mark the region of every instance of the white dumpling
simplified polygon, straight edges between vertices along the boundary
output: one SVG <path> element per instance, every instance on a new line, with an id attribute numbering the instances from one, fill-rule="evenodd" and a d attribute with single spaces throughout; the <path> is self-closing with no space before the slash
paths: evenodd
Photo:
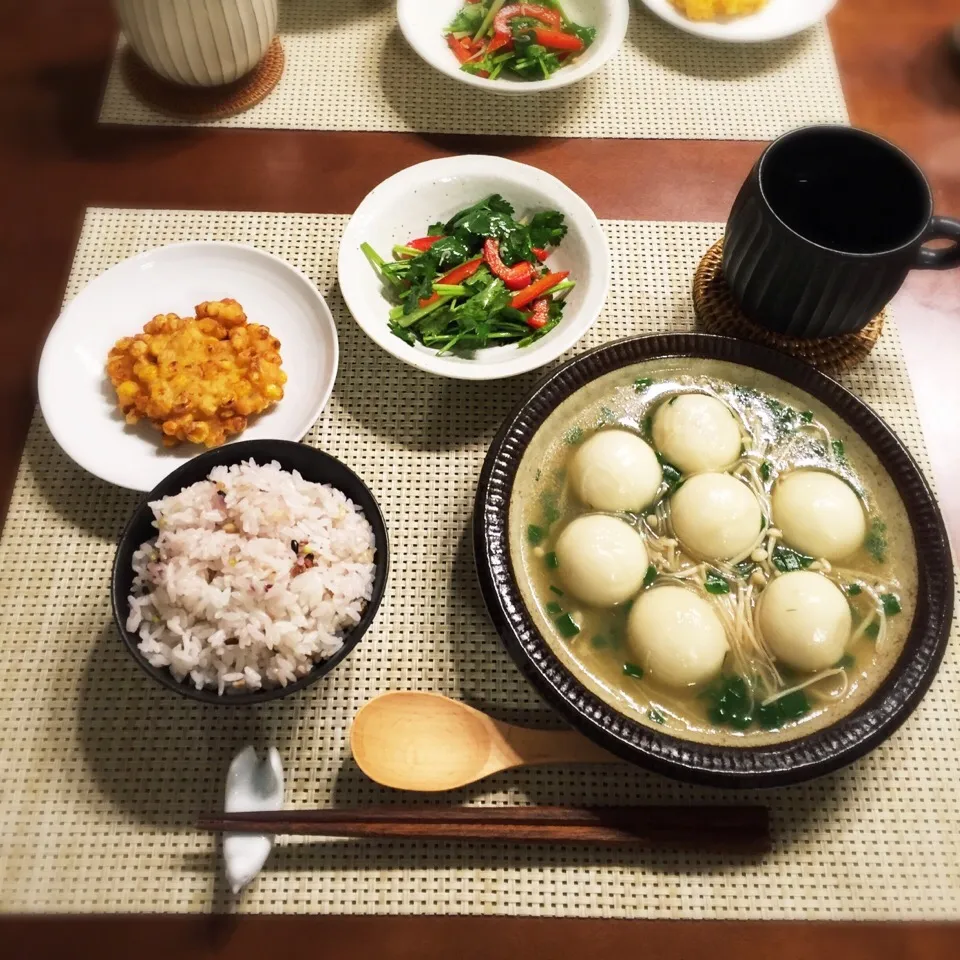
<path id="1" fill-rule="evenodd" d="M 609 429 L 598 432 L 584 443 L 577 452 L 570 465 L 569 478 L 575 492 L 584 503 L 595 509 L 607 511 L 640 511 L 652 502 L 662 482 L 662 469 L 652 448 L 638 436 L 623 429 Z"/>
<path id="2" fill-rule="evenodd" d="M 756 496 L 746 485 L 727 474 L 715 473 L 703 473 L 689 478 L 670 499 L 670 506 L 673 528 L 682 545 L 693 554 L 708 560 L 726 560 L 742 554 L 756 541 L 761 531 L 762 511 Z"/>
<path id="3" fill-rule="evenodd" d="M 558 574 L 565 588 L 579 599 L 593 606 L 608 607 L 625 602 L 640 590 L 649 565 L 647 552 L 642 536 L 624 520 L 601 514 L 592 514 L 576 518 L 565 528 L 556 541 L 555 550 L 558 563 Z"/>
<path id="4" fill-rule="evenodd" d="M 759 628 L 764 639 L 777 659 L 798 670 L 816 672 L 831 667 L 843 657 L 852 630 L 852 616 L 847 599 L 837 586 L 821 574 L 810 571 L 796 571 L 777 577 L 765 589 L 759 601 Z"/>
<path id="5" fill-rule="evenodd" d="M 777 482 L 772 493 L 772 523 L 783 532 L 783 541 L 789 546 L 808 555 L 834 562 L 843 560 L 855 552 L 864 542 L 867 530 L 866 516 L 858 495 L 836 475 L 817 470 L 803 469 L 790 472 Z"/>
<path id="6" fill-rule="evenodd" d="M 627 642 L 638 662 L 654 681 L 673 688 L 682 688 L 705 683 L 719 674 L 729 646 L 722 623 L 708 602 L 690 590 L 679 586 L 662 586 L 647 591 L 633 604 L 627 624 Z"/>
<path id="7" fill-rule="evenodd" d="M 653 417 L 652 432 L 654 444 L 667 461 L 684 473 L 696 473 L 721 470 L 729 466 L 740 457 L 741 449 L 741 431 L 739 423 L 724 403 L 709 395 L 693 393 L 678 396 L 661 404 Z"/>

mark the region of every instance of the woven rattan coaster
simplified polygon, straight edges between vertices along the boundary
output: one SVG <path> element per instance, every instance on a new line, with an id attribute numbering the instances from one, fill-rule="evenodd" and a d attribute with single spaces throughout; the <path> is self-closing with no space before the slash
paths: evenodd
<path id="1" fill-rule="evenodd" d="M 722 273 L 723 238 L 714 244 L 702 259 L 695 274 L 693 296 L 698 325 L 705 332 L 750 340 L 789 354 L 805 361 L 822 370 L 833 371 L 848 370 L 864 360 L 877 343 L 883 329 L 886 312 L 882 312 L 860 331 L 832 338 L 813 340 L 791 338 L 767 330 L 747 318 L 736 303 Z"/>
<path id="2" fill-rule="evenodd" d="M 191 120 L 210 121 L 234 116 L 261 102 L 276 86 L 283 72 L 285 60 L 284 50 L 279 37 L 275 37 L 266 53 L 254 70 L 233 83 L 212 88 L 186 86 L 172 83 L 160 77 L 148 68 L 129 46 L 125 48 L 122 60 L 122 67 L 125 78 L 131 89 L 143 103 L 170 116 Z"/>

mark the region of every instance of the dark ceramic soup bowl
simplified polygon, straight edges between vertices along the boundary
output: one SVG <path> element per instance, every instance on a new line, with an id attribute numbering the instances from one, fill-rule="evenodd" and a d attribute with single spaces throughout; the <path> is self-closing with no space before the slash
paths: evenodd
<path id="1" fill-rule="evenodd" d="M 355 648 L 372 623 L 382 600 L 389 571 L 389 544 L 383 516 L 373 494 L 356 474 L 340 461 L 318 449 L 296 442 L 277 440 L 253 440 L 226 444 L 197 456 L 171 473 L 140 502 L 120 538 L 112 573 L 112 602 L 115 621 L 125 646 L 141 668 L 157 682 L 183 696 L 206 703 L 225 705 L 255 704 L 289 696 L 311 685 L 334 670 Z M 274 687 L 248 692 L 219 694 L 216 689 L 197 689 L 188 677 L 180 683 L 168 669 L 153 667 L 139 649 L 139 637 L 126 629 L 130 593 L 134 578 L 132 557 L 142 543 L 156 536 L 150 502 L 178 493 L 184 488 L 207 478 L 212 469 L 218 466 L 237 464 L 251 459 L 261 466 L 276 460 L 284 471 L 297 470 L 306 481 L 331 485 L 338 489 L 360 508 L 373 529 L 376 549 L 375 574 L 371 598 L 359 622 L 344 638 L 343 646 L 330 658 L 318 662 L 308 674 L 284 687 Z"/>
<path id="2" fill-rule="evenodd" d="M 936 674 L 948 641 L 953 605 L 953 568 L 944 524 L 933 494 L 913 458 L 890 428 L 865 404 L 839 384 L 801 361 L 747 342 L 699 334 L 640 336 L 612 343 L 574 359 L 543 380 L 505 422 L 491 446 L 481 474 L 474 512 L 474 551 L 479 580 L 487 609 L 507 650 L 540 693 L 571 724 L 607 750 L 638 765 L 675 778 L 704 785 L 747 788 L 781 786 L 819 777 L 857 760 L 890 736 L 917 706 Z M 559 660 L 536 626 L 524 600 L 510 548 L 510 506 L 517 470 L 532 439 L 557 406 L 599 377 L 643 361 L 686 358 L 731 362 L 763 372 L 812 395 L 842 419 L 874 452 L 902 499 L 916 544 L 918 583 L 916 611 L 902 651 L 876 691 L 858 706 L 821 729 L 773 744 L 735 746 L 706 744 L 659 731 L 624 715 L 594 694 Z"/>

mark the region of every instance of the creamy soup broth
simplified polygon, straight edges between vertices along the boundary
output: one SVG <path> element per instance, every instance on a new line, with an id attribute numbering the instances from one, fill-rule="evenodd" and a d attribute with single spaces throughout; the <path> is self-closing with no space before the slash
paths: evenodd
<path id="1" fill-rule="evenodd" d="M 878 687 L 901 650 L 914 616 L 917 588 L 915 547 L 902 500 L 875 455 L 847 424 L 812 397 L 757 370 L 718 361 L 670 359 L 641 363 L 598 379 L 557 407 L 531 441 L 518 470 L 509 512 L 510 549 L 520 589 L 533 619 L 559 660 L 595 695 L 634 720 L 688 739 L 719 744 L 759 744 L 790 739 L 822 728 L 858 706 Z M 603 570 L 602 556 L 616 556 L 616 570 Z M 823 548 L 824 557 L 799 546 Z M 819 504 L 826 514 L 814 522 Z"/>

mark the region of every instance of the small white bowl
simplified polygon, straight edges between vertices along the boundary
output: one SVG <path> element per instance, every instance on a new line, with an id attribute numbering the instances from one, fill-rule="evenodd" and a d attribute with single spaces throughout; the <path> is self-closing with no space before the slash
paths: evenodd
<path id="1" fill-rule="evenodd" d="M 563 9 L 570 19 L 584 26 L 597 28 L 596 40 L 574 63 L 555 72 L 550 78 L 539 81 L 528 81 L 501 77 L 494 80 L 485 79 L 465 72 L 447 45 L 447 28 L 467 0 L 397 0 L 397 14 L 400 28 L 410 46 L 427 63 L 449 77 L 472 86 L 498 93 L 515 94 L 533 93 L 562 88 L 593 74 L 617 53 L 625 38 L 630 12 L 630 0 L 564 0 Z"/>
<path id="2" fill-rule="evenodd" d="M 345 230 L 339 247 L 338 280 L 347 306 L 361 328 L 386 351 L 417 368 L 451 378 L 481 380 L 515 376 L 537 368 L 557 358 L 579 340 L 598 317 L 608 294 L 611 256 L 600 224 L 587 204 L 558 179 L 534 167 L 497 157 L 467 155 L 428 161 L 403 170 L 381 183 L 361 202 Z M 388 325 L 389 301 L 384 297 L 380 281 L 359 248 L 366 241 L 388 261 L 393 246 L 424 235 L 430 224 L 442 221 L 487 196 L 497 192 L 515 207 L 517 217 L 543 210 L 558 210 L 564 214 L 569 233 L 552 252 L 548 262 L 553 271 L 569 270 L 576 286 L 567 297 L 563 318 L 555 329 L 528 347 L 512 345 L 482 349 L 472 357 L 442 355 L 420 344 L 410 345 L 392 333 Z"/>
<path id="3" fill-rule="evenodd" d="M 173 448 L 163 448 L 160 432 L 143 420 L 134 427 L 126 426 L 105 368 L 109 350 L 118 339 L 141 332 L 144 324 L 157 314 L 173 312 L 190 317 L 197 303 L 230 297 L 240 302 L 251 322 L 266 325 L 280 341 L 283 367 L 288 376 L 283 400 L 256 418 L 235 440 L 278 439 L 299 441 L 309 430 L 330 397 L 336 377 L 339 351 L 336 327 L 326 303 L 312 282 L 295 267 L 268 253 L 240 244 L 213 242 L 187 242 L 152 249 L 115 265 L 91 282 L 67 305 L 48 335 L 40 361 L 38 387 L 40 405 L 49 430 L 66 453 L 83 468 L 106 481 L 135 490 L 149 491 L 179 465 L 206 450 L 202 445 L 183 443 Z"/>
<path id="4" fill-rule="evenodd" d="M 811 27 L 824 18 L 836 4 L 837 0 L 773 0 L 754 14 L 717 21 L 693 21 L 684 15 L 668 0 L 642 0 L 646 7 L 660 18 L 688 33 L 712 40 L 731 43 L 755 43 L 772 41 L 787 38 Z"/>

